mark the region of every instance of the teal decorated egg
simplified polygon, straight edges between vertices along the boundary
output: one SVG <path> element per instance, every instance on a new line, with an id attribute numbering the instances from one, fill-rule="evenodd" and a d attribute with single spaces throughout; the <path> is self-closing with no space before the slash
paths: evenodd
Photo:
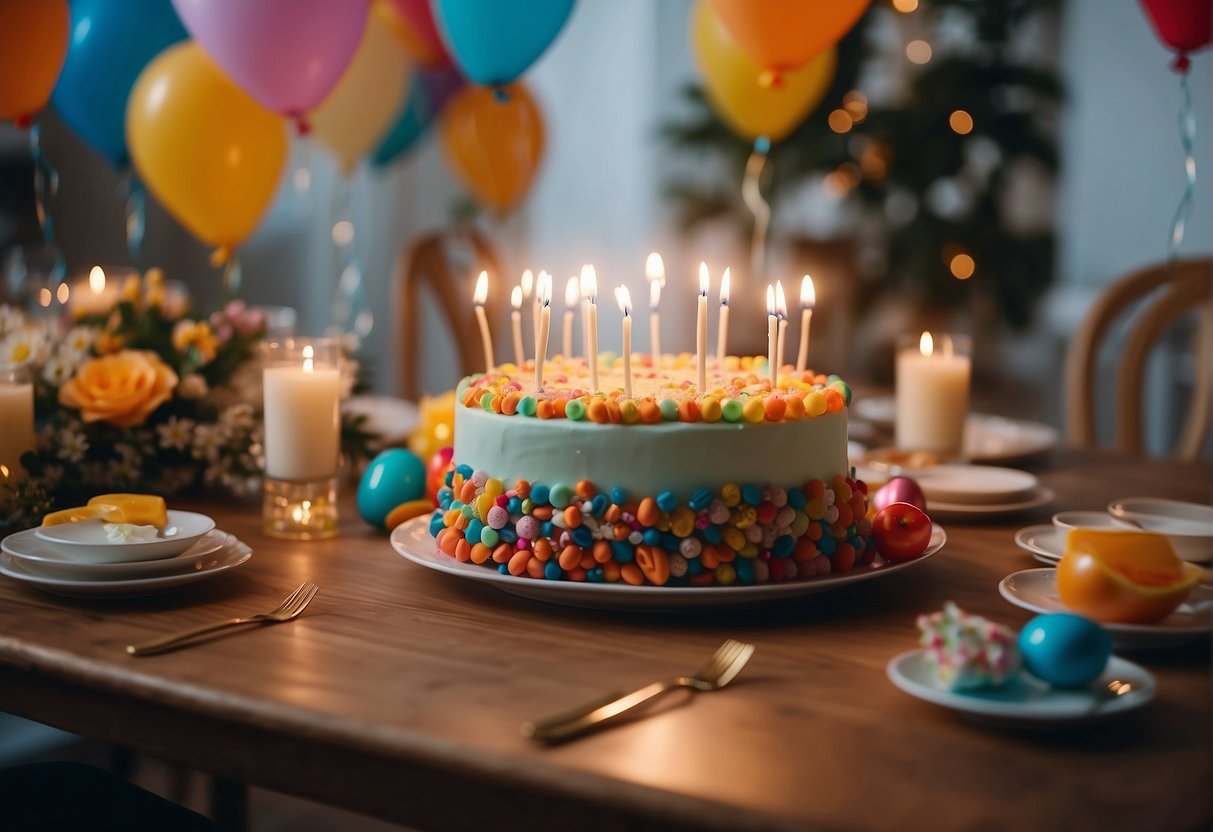
<path id="1" fill-rule="evenodd" d="M 1111 640 L 1107 633 L 1096 623 L 1086 618 L 1068 613 L 1051 613 L 1037 616 L 1027 623 L 1019 635 L 1018 644 L 1024 666 L 1030 673 L 1053 686 L 1065 688 L 1082 687 L 1095 679 L 1104 671 L 1111 653 Z"/>
<path id="2" fill-rule="evenodd" d="M 388 513 L 398 505 L 424 497 L 426 484 L 426 466 L 417 455 L 405 449 L 396 448 L 383 451 L 372 460 L 361 479 L 357 493 L 357 506 L 360 514 L 365 521 L 376 526 L 383 526 Z"/>

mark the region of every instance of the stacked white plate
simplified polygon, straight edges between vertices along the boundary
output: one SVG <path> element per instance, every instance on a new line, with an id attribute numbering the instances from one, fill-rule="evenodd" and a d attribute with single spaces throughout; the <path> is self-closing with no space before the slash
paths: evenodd
<path id="1" fill-rule="evenodd" d="M 1055 495 L 1052 490 L 1042 485 L 1034 475 L 1021 470 L 980 465 L 938 465 L 906 472 L 917 481 L 927 499 L 927 512 L 934 518 L 954 519 L 977 518 L 1022 512 L 1049 504 Z"/>
<path id="2" fill-rule="evenodd" d="M 202 580 L 244 564 L 251 556 L 252 549 L 232 535 L 216 529 L 213 519 L 203 514 L 169 510 L 167 526 L 149 539 L 112 540 L 107 525 L 95 520 L 29 529 L 6 536 L 0 543 L 0 574 L 57 595 L 73 597 L 128 597 L 161 593 Z"/>

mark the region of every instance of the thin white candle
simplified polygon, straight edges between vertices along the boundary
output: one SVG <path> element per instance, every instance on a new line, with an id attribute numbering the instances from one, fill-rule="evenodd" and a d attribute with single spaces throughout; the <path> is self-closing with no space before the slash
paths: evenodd
<path id="1" fill-rule="evenodd" d="M 631 347 L 632 335 L 632 328 L 631 301 L 630 294 L 626 286 L 618 286 L 615 291 L 616 299 L 623 315 L 622 324 L 622 338 L 624 385 L 624 398 L 632 398 L 632 372 L 631 365 L 632 351 Z"/>
<path id="2" fill-rule="evenodd" d="M 717 350 L 717 363 L 719 371 L 723 374 L 725 360 L 727 353 L 727 344 L 729 320 L 729 302 L 731 278 L 731 270 L 727 267 L 723 274 L 719 290 L 720 304 L 718 327 Z"/>
<path id="3" fill-rule="evenodd" d="M 649 302 L 650 348 L 652 356 L 652 365 L 656 368 L 660 363 L 661 350 L 660 341 L 660 302 L 661 292 L 665 284 L 666 277 L 664 263 L 660 254 L 656 252 L 651 252 L 646 259 L 645 268 L 646 279 L 649 284 Z"/>
<path id="4" fill-rule="evenodd" d="M 541 283 L 544 279 L 551 283 L 551 275 L 542 269 L 535 278 L 532 315 L 533 317 L 533 329 L 535 337 L 538 337 L 539 324 L 539 320 L 542 304 L 540 290 Z"/>
<path id="5" fill-rule="evenodd" d="M 539 326 L 535 349 L 536 360 L 535 373 L 535 385 L 537 394 L 543 387 L 543 376 L 548 346 L 550 327 L 551 277 L 541 274 L 540 284 L 537 286 L 536 297 L 541 303 L 539 315 Z"/>
<path id="6" fill-rule="evenodd" d="M 579 291 L 578 278 L 574 276 L 567 280 L 565 292 L 565 309 L 563 319 L 563 354 L 566 359 L 571 359 L 573 355 L 573 349 L 572 345 L 574 317 Z"/>
<path id="7" fill-rule="evenodd" d="M 598 369 L 598 357 L 597 308 L 596 302 L 597 290 L 596 271 L 592 265 L 587 265 L 583 267 L 581 278 L 581 289 L 587 305 L 587 364 L 589 368 L 591 393 L 597 392 L 599 386 Z"/>
<path id="8" fill-rule="evenodd" d="M 481 271 L 478 277 L 473 299 L 475 306 L 475 313 L 478 321 L 481 337 L 485 363 L 485 373 L 491 372 L 495 364 L 490 333 L 484 306 L 487 299 L 488 287 L 488 271 Z"/>
<path id="9" fill-rule="evenodd" d="M 581 309 L 582 353 L 588 367 L 590 354 L 589 303 L 588 289 L 589 283 L 589 274 L 594 270 L 590 264 L 583 264 L 578 282 L 581 299 Z"/>
<path id="10" fill-rule="evenodd" d="M 696 391 L 698 395 L 702 395 L 706 389 L 706 352 L 707 330 L 707 299 L 709 288 L 709 276 L 706 264 L 701 261 L 699 269 L 699 291 L 697 301 L 697 319 L 696 342 L 697 366 L 697 384 Z"/>
<path id="11" fill-rule="evenodd" d="M 776 359 L 777 378 L 782 368 L 785 351 L 786 336 L 788 316 L 786 298 L 780 281 L 776 281 L 776 312 L 779 318 Z"/>
<path id="12" fill-rule="evenodd" d="M 768 283 L 766 298 L 768 325 L 768 360 L 770 385 L 774 390 L 777 380 L 776 359 L 778 320 L 776 313 L 774 287 Z"/>
<path id="13" fill-rule="evenodd" d="M 511 292 L 511 320 L 515 365 L 520 369 L 524 363 L 524 356 L 521 323 L 521 309 L 524 291 L 521 286 L 515 286 Z"/>
<path id="14" fill-rule="evenodd" d="M 523 271 L 520 278 L 521 295 L 521 299 L 524 303 L 531 300 L 534 294 L 534 303 L 532 311 L 532 339 L 536 338 L 538 334 L 538 295 L 536 290 L 535 277 L 533 271 L 528 268 Z M 518 308 L 521 312 L 521 303 Z"/>
<path id="15" fill-rule="evenodd" d="M 803 279 L 800 296 L 802 310 L 799 348 L 796 368 L 798 372 L 804 372 L 807 368 L 811 321 L 812 316 L 815 305 L 815 289 L 811 276 L 806 274 Z"/>

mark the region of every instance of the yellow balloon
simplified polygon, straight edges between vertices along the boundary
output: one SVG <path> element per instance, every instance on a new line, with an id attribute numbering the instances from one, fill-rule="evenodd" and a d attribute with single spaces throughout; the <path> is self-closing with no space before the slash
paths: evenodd
<path id="1" fill-rule="evenodd" d="M 69 43 L 70 16 L 66 0 L 3 0 L 0 4 L 0 119 L 12 119 L 24 127 L 34 114 L 45 106 L 61 70 Z"/>
<path id="2" fill-rule="evenodd" d="M 704 79 L 707 96 L 714 109 L 736 133 L 751 140 L 764 136 L 772 141 L 778 141 L 795 129 L 822 101 L 833 79 L 836 61 L 835 49 L 830 47 L 801 67 L 782 74 L 778 86 L 764 86 L 759 79 L 764 69 L 740 47 L 713 10 L 710 0 L 697 0 L 692 19 L 691 30 L 692 43 Z"/>
<path id="3" fill-rule="evenodd" d="M 188 41 L 169 48 L 148 65 L 136 81 L 127 105 L 126 136 L 134 166 L 153 194 L 178 221 L 205 243 L 218 246 L 220 259 L 253 231 L 274 195 L 288 155 L 288 135 L 285 120 L 260 105 L 226 76 L 198 45 Z"/>
<path id="4" fill-rule="evenodd" d="M 315 137 L 336 155 L 343 173 L 348 175 L 362 156 L 376 146 L 399 114 L 410 82 L 411 66 L 407 57 L 383 20 L 377 5 L 369 17 L 365 33 L 351 63 L 334 89 L 309 116 L 310 128 Z"/>

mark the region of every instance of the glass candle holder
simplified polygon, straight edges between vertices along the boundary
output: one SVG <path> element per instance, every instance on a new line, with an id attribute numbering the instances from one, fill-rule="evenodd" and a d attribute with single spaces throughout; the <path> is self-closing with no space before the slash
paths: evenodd
<path id="1" fill-rule="evenodd" d="M 298 540 L 330 538 L 337 534 L 338 511 L 337 502 L 338 468 L 340 449 L 340 404 L 342 356 L 339 340 L 327 338 L 287 338 L 262 342 L 260 349 L 263 370 L 266 473 L 264 482 L 263 531 L 270 536 Z"/>
<path id="2" fill-rule="evenodd" d="M 968 336 L 945 333 L 935 335 L 925 332 L 920 335 L 906 336 L 900 339 L 896 356 L 896 378 L 895 443 L 900 449 L 928 451 L 939 455 L 941 461 L 956 460 L 963 457 L 965 425 L 969 411 L 971 367 L 971 342 Z"/>
<path id="3" fill-rule="evenodd" d="M 21 455 L 35 448 L 34 413 L 34 399 L 32 377 L 27 365 L 0 365 L 0 427 L 0 484 L 9 481 L 14 482 L 24 476 L 24 469 L 20 463 Z"/>

